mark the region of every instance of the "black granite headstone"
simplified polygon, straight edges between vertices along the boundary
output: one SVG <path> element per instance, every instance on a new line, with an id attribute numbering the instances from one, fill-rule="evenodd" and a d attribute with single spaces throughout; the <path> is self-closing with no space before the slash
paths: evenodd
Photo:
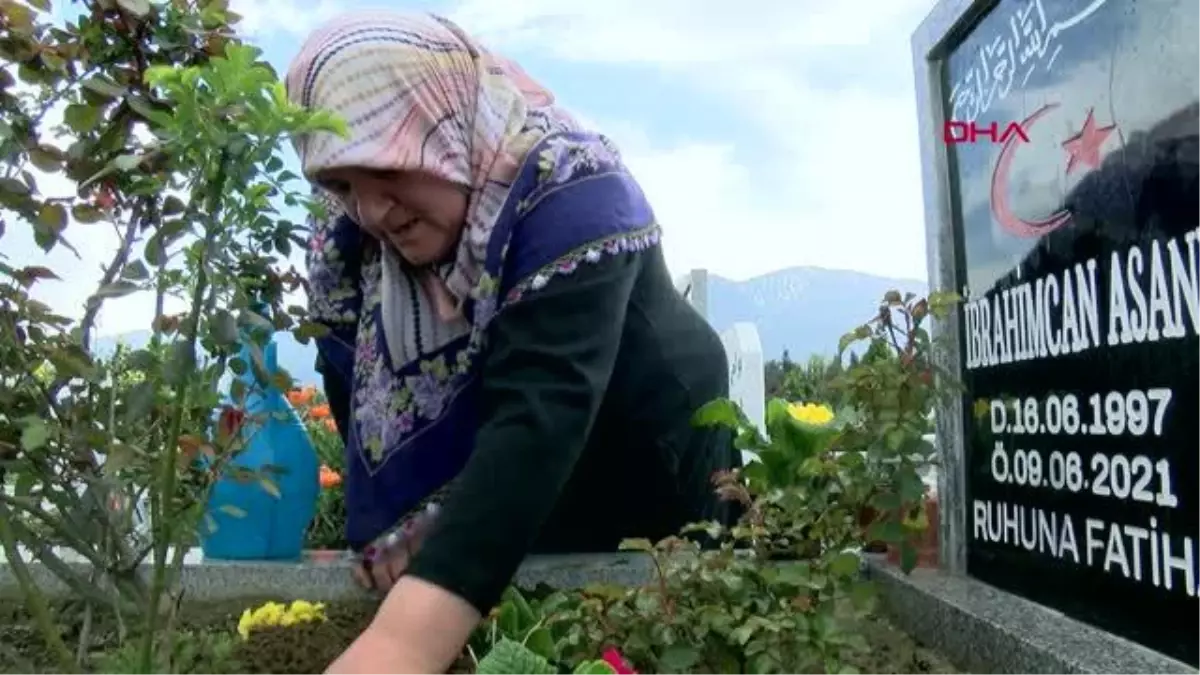
<path id="1" fill-rule="evenodd" d="M 1200 9 L 1196 0 L 1002 0 L 960 35 L 942 70 L 947 115 L 956 123 L 946 127 L 959 290 L 967 296 L 962 312 L 966 433 L 968 574 L 1197 665 L 1199 551 L 1200 361 L 1200 196 L 1197 189 L 1200 70 L 1197 41 Z"/>

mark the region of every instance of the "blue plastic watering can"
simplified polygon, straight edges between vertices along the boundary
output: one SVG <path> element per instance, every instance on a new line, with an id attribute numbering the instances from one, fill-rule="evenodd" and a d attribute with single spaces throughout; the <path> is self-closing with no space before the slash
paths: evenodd
<path id="1" fill-rule="evenodd" d="M 225 465 L 247 469 L 254 472 L 252 480 L 235 480 L 227 468 L 211 491 L 205 521 L 201 523 L 201 544 L 205 558 L 235 560 L 298 560 L 302 555 L 306 531 L 316 512 L 319 489 L 319 461 L 314 447 L 301 420 L 271 376 L 278 371 L 275 342 L 271 339 L 263 350 L 267 381 L 258 381 L 252 366 L 236 377 L 244 383 L 248 392 L 244 403 L 245 420 L 241 427 L 242 451 Z M 239 355 L 247 365 L 252 364 L 250 347 L 244 344 Z"/>

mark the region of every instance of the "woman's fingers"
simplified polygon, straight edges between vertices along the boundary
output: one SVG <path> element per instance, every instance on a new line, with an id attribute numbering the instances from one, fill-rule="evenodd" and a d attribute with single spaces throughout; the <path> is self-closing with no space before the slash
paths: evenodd
<path id="1" fill-rule="evenodd" d="M 386 593 L 403 573 L 407 566 L 408 556 L 403 548 L 398 547 L 390 550 L 376 560 L 372 568 L 371 573 L 375 588 Z"/>
<path id="2" fill-rule="evenodd" d="M 354 567 L 353 572 L 356 581 L 366 589 L 376 589 L 386 593 L 406 570 L 411 555 L 415 554 L 432 527 L 436 513 L 436 509 L 422 513 L 405 522 L 399 532 L 384 538 L 368 549 L 374 557 L 370 566 L 360 564 Z"/>
<path id="3" fill-rule="evenodd" d="M 371 570 L 372 578 L 376 589 L 386 593 L 391 588 L 391 580 L 390 565 L 394 555 L 392 552 L 387 552 L 376 560 Z"/>
<path id="4" fill-rule="evenodd" d="M 356 582 L 362 587 L 367 590 L 370 590 L 373 586 L 372 577 L 361 562 L 353 567 L 352 572 Z"/>

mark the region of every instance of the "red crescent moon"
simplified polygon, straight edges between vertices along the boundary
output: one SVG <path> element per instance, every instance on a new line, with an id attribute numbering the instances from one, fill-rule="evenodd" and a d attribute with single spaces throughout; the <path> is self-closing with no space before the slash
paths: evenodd
<path id="1" fill-rule="evenodd" d="M 1012 211 L 1008 197 L 1009 171 L 1019 136 L 1014 133 L 1005 143 L 994 167 L 992 179 L 990 200 L 993 216 L 1002 228 L 1016 236 L 1024 238 L 1032 238 L 1039 237 L 1061 227 L 1071 220 L 1071 215 L 1068 211 L 1060 210 L 1041 220 L 1027 220 L 1019 217 Z M 1035 111 L 1021 123 L 1021 128 L 1027 132 L 1037 120 L 1047 112 L 1057 107 L 1058 103 L 1050 103 Z"/>

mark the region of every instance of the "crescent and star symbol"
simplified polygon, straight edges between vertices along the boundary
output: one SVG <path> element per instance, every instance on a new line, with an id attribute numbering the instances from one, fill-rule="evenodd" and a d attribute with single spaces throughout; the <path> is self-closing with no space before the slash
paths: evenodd
<path id="1" fill-rule="evenodd" d="M 990 199 L 993 215 L 1000 226 L 1009 233 L 1022 238 L 1033 238 L 1042 236 L 1057 229 L 1070 222 L 1072 216 L 1068 210 L 1061 209 L 1044 218 L 1031 220 L 1019 217 L 1013 211 L 1009 201 L 1009 175 L 1019 138 L 1019 134 L 1012 134 L 1004 144 L 993 170 Z M 1101 161 L 1100 148 L 1117 126 L 1113 124 L 1100 128 L 1095 122 L 1094 109 L 1089 109 L 1081 131 L 1061 144 L 1068 154 L 1066 175 L 1070 175 L 1081 164 L 1093 169 L 1097 168 Z M 1058 107 L 1059 103 L 1049 103 L 1029 115 L 1020 125 L 1027 135 L 1032 126 L 1047 113 Z"/>

